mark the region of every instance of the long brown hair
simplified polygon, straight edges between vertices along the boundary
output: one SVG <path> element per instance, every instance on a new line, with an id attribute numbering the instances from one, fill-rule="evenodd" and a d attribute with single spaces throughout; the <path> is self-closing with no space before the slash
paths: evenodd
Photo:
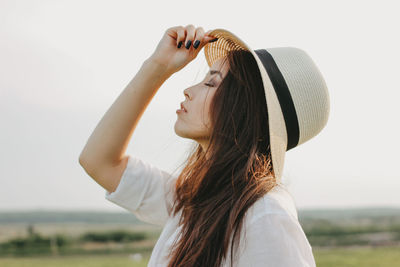
<path id="1" fill-rule="evenodd" d="M 234 243 L 238 248 L 239 239 L 243 220 L 246 212 L 250 206 L 276 185 L 270 154 L 267 106 L 261 77 L 255 60 L 249 51 L 237 50 L 229 53 L 223 60 L 223 65 L 227 60 L 229 64 L 229 70 L 216 91 L 210 105 L 211 129 L 209 144 L 205 152 L 199 143 L 189 156 L 185 166 L 177 179 L 175 186 L 174 217 L 181 209 L 182 213 L 179 223 L 182 227 L 180 240 L 174 243 L 171 251 L 169 267 L 220 266 L 227 255 L 231 237 L 231 262 L 232 262 Z"/>

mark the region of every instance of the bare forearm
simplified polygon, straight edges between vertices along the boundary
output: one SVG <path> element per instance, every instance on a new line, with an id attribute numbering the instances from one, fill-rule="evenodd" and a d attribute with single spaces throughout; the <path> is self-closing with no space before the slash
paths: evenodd
<path id="1" fill-rule="evenodd" d="M 92 169 L 103 164 L 116 165 L 123 157 L 133 132 L 146 108 L 161 85 L 171 76 L 164 71 L 164 67 L 156 63 L 149 58 L 142 65 L 138 72 L 110 107 L 102 118 L 89 138 L 83 150 L 80 155 L 79 162 L 87 168 Z"/>

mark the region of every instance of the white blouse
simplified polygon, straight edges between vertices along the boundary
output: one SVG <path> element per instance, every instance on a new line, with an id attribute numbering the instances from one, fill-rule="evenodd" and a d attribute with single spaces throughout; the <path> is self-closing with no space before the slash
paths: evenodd
<path id="1" fill-rule="evenodd" d="M 283 184 L 279 184 L 258 200 L 247 210 L 243 224 L 238 251 L 234 249 L 234 258 L 232 267 L 315 267 L 316 265 L 310 244 L 298 220 L 297 213 L 293 197 Z M 162 267 L 167 266 L 170 245 L 174 242 L 174 238 L 180 238 L 180 227 L 178 223 L 181 210 L 176 216 L 171 217 L 174 183 L 177 178 L 151 164 L 133 156 L 129 156 L 127 166 L 115 191 L 110 194 L 106 189 L 105 198 L 132 213 L 141 221 L 157 225 L 164 226 L 161 234 L 153 249 L 148 265 L 150 267 Z M 230 246 L 227 257 L 220 267 L 230 267 Z"/>

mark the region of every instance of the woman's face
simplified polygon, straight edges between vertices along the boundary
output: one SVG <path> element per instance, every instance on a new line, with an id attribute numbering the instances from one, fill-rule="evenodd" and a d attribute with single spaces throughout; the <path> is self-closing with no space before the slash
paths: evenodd
<path id="1" fill-rule="evenodd" d="M 220 58 L 213 64 L 203 81 L 184 90 L 185 100 L 183 104 L 187 112 L 182 111 L 177 113 L 177 120 L 174 127 L 176 134 L 181 137 L 193 139 L 203 146 L 203 150 L 206 148 L 211 131 L 209 108 L 211 101 L 217 88 L 228 71 L 227 61 L 223 66 L 223 58 Z"/>

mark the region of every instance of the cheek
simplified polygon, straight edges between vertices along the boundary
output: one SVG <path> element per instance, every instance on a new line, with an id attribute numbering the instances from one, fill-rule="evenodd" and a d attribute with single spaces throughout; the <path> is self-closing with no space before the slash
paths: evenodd
<path id="1" fill-rule="evenodd" d="M 209 127 L 210 117 L 210 107 L 212 99 L 214 94 L 212 90 L 209 90 L 208 94 L 205 90 L 204 94 L 200 94 L 196 95 L 196 99 L 197 101 L 190 106 L 191 108 L 187 114 L 185 114 L 185 122 L 195 127 L 201 127 L 199 128 Z"/>
<path id="2" fill-rule="evenodd" d="M 203 107 L 202 112 L 203 121 L 209 124 L 211 114 L 210 111 L 210 107 L 212 99 L 214 94 L 211 93 L 210 92 L 205 100 Z"/>

